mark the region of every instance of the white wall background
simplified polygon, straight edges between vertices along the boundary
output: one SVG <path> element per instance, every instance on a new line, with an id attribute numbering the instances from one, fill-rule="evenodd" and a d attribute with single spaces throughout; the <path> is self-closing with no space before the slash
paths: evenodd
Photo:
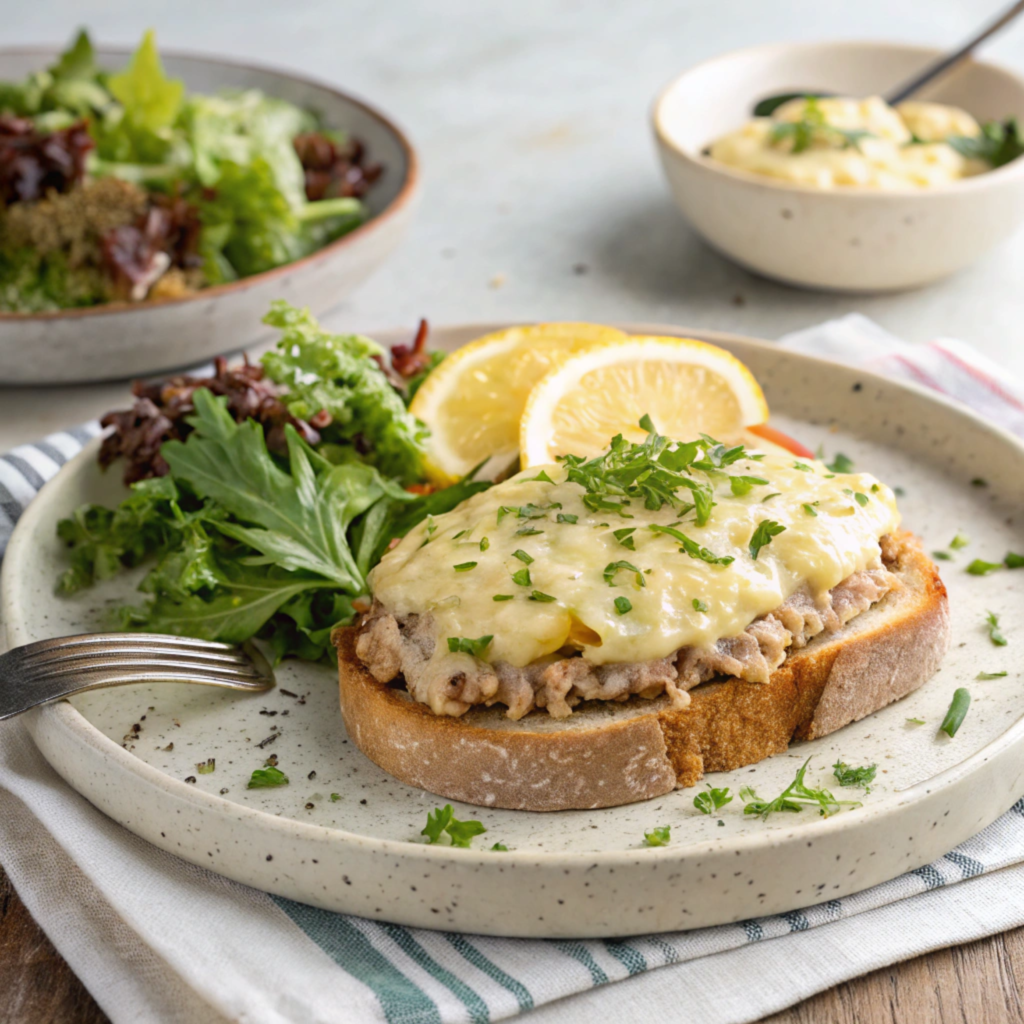
<path id="1" fill-rule="evenodd" d="M 1004 5 L 996 0 L 642 0 L 603 3 L 580 0 L 360 0 L 265 2 L 254 0 L 118 0 L 23 2 L 4 0 L 0 45 L 65 41 L 83 23 L 104 43 L 134 44 L 145 27 L 156 27 L 161 46 L 254 59 L 330 80 L 379 104 L 409 129 L 424 161 L 424 194 L 417 225 L 399 256 L 330 318 L 333 326 L 364 330 L 412 322 L 422 314 L 437 323 L 500 318 L 646 319 L 770 336 L 857 308 L 912 341 L 943 333 L 974 342 L 1024 377 L 1024 234 L 960 277 L 916 293 L 876 298 L 838 297 L 799 291 L 754 278 L 704 247 L 675 212 L 657 165 L 647 121 L 652 96 L 686 65 L 730 48 L 773 40 L 825 38 L 889 38 L 950 45 Z M 987 48 L 987 55 L 1024 71 L 1024 20 Z M 505 275 L 502 288 L 489 285 L 494 275 Z"/>

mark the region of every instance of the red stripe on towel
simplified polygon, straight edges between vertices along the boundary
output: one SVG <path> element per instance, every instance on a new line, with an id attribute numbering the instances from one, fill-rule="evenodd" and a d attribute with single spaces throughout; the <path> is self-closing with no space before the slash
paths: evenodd
<path id="1" fill-rule="evenodd" d="M 931 346 L 942 354 L 946 360 L 966 372 L 972 377 L 1001 399 L 1019 410 L 1024 411 L 1024 404 L 1012 394 L 1008 392 L 996 381 L 982 371 L 960 358 L 937 342 L 932 342 Z"/>

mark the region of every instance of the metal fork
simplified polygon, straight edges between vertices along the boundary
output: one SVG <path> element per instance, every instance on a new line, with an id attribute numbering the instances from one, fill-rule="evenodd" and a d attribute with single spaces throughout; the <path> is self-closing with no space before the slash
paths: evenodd
<path id="1" fill-rule="evenodd" d="M 274 686 L 273 670 L 252 643 L 239 646 L 174 636 L 142 633 L 90 634 L 46 640 L 15 648 L 0 656 L 0 720 L 12 717 L 39 705 L 101 687 L 154 682 L 185 682 L 251 692 L 262 692 Z"/>

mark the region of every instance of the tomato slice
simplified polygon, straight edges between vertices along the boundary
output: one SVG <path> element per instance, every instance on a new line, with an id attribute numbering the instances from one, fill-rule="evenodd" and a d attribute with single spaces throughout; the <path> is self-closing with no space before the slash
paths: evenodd
<path id="1" fill-rule="evenodd" d="M 800 457 L 813 459 L 815 457 L 813 452 L 805 446 L 787 434 L 767 424 L 760 424 L 744 428 L 750 433 L 783 448 Z"/>

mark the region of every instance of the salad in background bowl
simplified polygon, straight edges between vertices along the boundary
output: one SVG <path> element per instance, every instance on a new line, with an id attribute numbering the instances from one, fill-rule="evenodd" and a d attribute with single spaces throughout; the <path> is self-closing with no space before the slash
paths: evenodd
<path id="1" fill-rule="evenodd" d="M 65 52 L 0 51 L 0 379 L 5 383 L 78 382 L 152 373 L 195 362 L 258 341 L 260 317 L 277 297 L 323 312 L 376 269 L 398 243 L 410 221 L 417 183 L 416 155 L 402 133 L 378 112 L 336 90 L 280 73 L 202 58 L 159 54 L 151 32 L 133 53 L 95 50 L 84 31 Z"/>

